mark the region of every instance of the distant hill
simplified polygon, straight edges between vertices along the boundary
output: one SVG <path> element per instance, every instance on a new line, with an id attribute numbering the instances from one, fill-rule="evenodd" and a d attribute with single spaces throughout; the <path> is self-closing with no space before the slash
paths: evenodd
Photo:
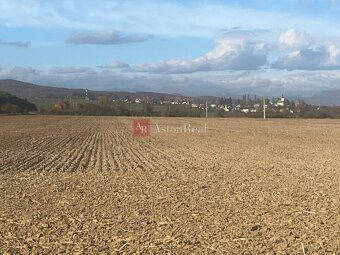
<path id="1" fill-rule="evenodd" d="M 181 95 L 191 96 L 196 97 L 208 96 L 215 97 L 225 97 L 240 98 L 241 96 L 232 92 L 233 91 L 228 91 L 225 87 L 209 83 L 205 84 L 192 84 L 188 83 L 187 86 L 181 86 L 171 85 L 163 87 L 162 87 L 156 92 L 165 93 L 172 93 L 175 91 Z"/>
<path id="2" fill-rule="evenodd" d="M 61 88 L 45 86 L 36 85 L 29 83 L 19 81 L 15 80 L 5 79 L 7 80 L 0 80 L 0 91 L 3 91 L 19 97 L 29 98 L 38 97 L 47 97 L 51 95 L 54 95 L 58 97 L 64 97 L 72 95 L 73 92 L 81 92 L 84 90 L 78 89 L 73 89 Z"/>
<path id="3" fill-rule="evenodd" d="M 340 106 L 340 90 L 333 90 L 331 91 L 324 91 L 314 95 L 308 98 L 305 98 L 305 101 L 309 104 L 324 106 L 332 106 L 332 105 L 336 106 Z"/>
<path id="4" fill-rule="evenodd" d="M 65 88 L 46 86 L 37 85 L 25 82 L 14 80 L 8 79 L 0 80 L 0 90 L 22 98 L 35 98 L 56 97 L 61 98 L 70 97 L 76 95 L 85 95 L 85 89 L 75 89 Z M 90 91 L 89 89 L 89 93 L 95 96 L 105 96 L 130 97 L 134 98 L 141 97 L 161 98 L 172 97 L 185 97 L 178 94 L 159 93 L 155 92 L 137 92 L 135 93 L 131 92 L 109 91 Z"/>

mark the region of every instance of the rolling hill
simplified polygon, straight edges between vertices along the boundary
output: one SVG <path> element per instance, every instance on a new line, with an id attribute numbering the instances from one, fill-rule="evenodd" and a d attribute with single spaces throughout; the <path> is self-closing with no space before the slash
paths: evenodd
<path id="1" fill-rule="evenodd" d="M 0 80 L 0 91 L 6 92 L 21 98 L 62 98 L 71 97 L 77 95 L 85 95 L 85 89 L 78 89 L 64 88 L 48 86 L 37 85 L 25 82 L 14 80 L 8 79 Z M 89 94 L 96 96 L 94 97 L 100 96 L 117 97 L 121 98 L 128 97 L 133 98 L 144 97 L 148 97 L 156 99 L 163 98 L 189 98 L 204 102 L 206 98 L 199 96 L 198 97 L 192 96 L 183 96 L 183 94 L 175 94 L 160 92 L 135 92 L 113 91 L 90 91 L 89 89 Z M 310 97 L 305 97 L 304 100 L 309 104 L 326 106 L 330 106 L 334 105 L 339 106 L 340 104 L 340 90 L 331 90 L 329 91 L 324 91 L 316 94 Z M 240 98 L 240 96 L 235 96 L 232 98 Z M 221 94 L 223 96 L 227 96 L 222 94 Z"/>
<path id="2" fill-rule="evenodd" d="M 340 104 L 340 90 L 331 90 L 329 91 L 324 91 L 314 95 L 310 97 L 305 99 L 305 101 L 309 104 L 325 106 L 339 106 Z"/>
<path id="3" fill-rule="evenodd" d="M 26 98 L 41 98 L 56 97 L 61 98 L 70 97 L 76 95 L 84 95 L 86 89 L 75 89 L 65 88 L 46 86 L 37 85 L 25 82 L 14 80 L 8 79 L 0 80 L 0 91 L 6 92 L 19 97 Z M 151 92 L 131 92 L 109 91 L 88 91 L 95 96 L 106 96 L 129 97 L 135 98 L 138 97 L 146 97 L 148 96 L 152 98 L 177 97 L 185 97 L 178 94 L 174 94 Z"/>
<path id="4" fill-rule="evenodd" d="M 48 97 L 52 95 L 54 95 L 58 97 L 65 97 L 70 96 L 75 92 L 82 92 L 85 90 L 79 89 L 57 88 L 58 87 L 42 86 L 33 84 L 19 81 L 15 80 L 6 79 L 4 80 L 0 80 L 0 91 L 6 92 L 19 97 L 29 98 L 40 97 Z"/>

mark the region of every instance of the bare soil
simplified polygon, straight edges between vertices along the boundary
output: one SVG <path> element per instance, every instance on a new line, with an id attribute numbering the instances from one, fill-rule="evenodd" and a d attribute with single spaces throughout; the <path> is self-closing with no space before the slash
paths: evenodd
<path id="1" fill-rule="evenodd" d="M 151 118 L 152 135 L 145 137 L 136 137 L 131 134 L 133 118 L 42 116 L 0 116 L 0 254 L 273 254 L 340 254 L 340 120 L 282 120 L 234 119 L 155 118 Z M 197 127 L 207 126 L 207 133 L 175 133 L 157 132 L 156 124 L 160 126 L 177 126 L 187 124 Z"/>

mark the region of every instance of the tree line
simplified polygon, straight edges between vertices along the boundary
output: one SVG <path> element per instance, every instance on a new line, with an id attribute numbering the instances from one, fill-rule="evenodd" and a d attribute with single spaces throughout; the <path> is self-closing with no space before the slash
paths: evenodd
<path id="1" fill-rule="evenodd" d="M 171 105 L 173 104 L 156 105 L 147 103 L 135 104 L 127 103 L 121 100 L 119 100 L 112 102 L 105 100 L 99 100 L 95 102 L 78 103 L 74 104 L 67 101 L 61 101 L 55 104 L 54 106 L 47 109 L 40 109 L 39 113 L 44 114 L 71 115 L 78 115 L 101 116 L 143 116 L 174 117 L 201 117 L 205 116 L 205 110 L 193 108 L 189 105 Z"/>
<path id="2" fill-rule="evenodd" d="M 31 111 L 37 111 L 37 107 L 32 103 L 26 100 L 27 99 L 22 99 L 8 93 L 2 92 L 0 90 L 0 113 L 12 114 L 13 113 L 27 113 Z"/>

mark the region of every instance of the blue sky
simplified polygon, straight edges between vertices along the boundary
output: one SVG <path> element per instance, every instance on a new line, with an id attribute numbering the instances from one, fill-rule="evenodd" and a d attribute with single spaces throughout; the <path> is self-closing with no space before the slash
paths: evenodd
<path id="1" fill-rule="evenodd" d="M 229 93 L 237 94 L 246 92 L 271 95 L 285 93 L 297 95 L 309 95 L 325 89 L 340 89 L 340 0 L 297 0 L 277 1 L 261 0 L 241 1 L 231 0 L 199 1 L 103 0 L 62 0 L 58 1 L 46 0 L 1 0 L 0 11 L 0 78 L 12 78 L 40 84 L 68 87 L 79 87 L 93 89 L 115 89 L 131 91 L 146 90 L 196 95 Z"/>

